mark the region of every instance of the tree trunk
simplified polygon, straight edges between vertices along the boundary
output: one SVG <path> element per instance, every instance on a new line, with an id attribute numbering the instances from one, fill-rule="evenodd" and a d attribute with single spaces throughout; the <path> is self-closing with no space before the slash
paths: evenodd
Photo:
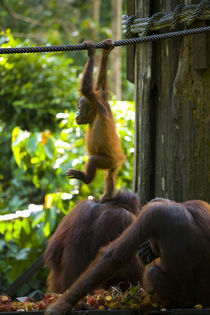
<path id="1" fill-rule="evenodd" d="M 116 96 L 117 100 L 121 100 L 121 47 L 118 47 L 113 50 L 112 55 L 112 90 L 113 92 Z M 121 28 L 122 28 L 121 24 L 122 8 L 122 0 L 112 0 L 112 39 L 115 40 L 120 40 L 122 36 L 122 32 Z"/>
<path id="2" fill-rule="evenodd" d="M 94 29 L 93 30 L 93 35 L 92 37 L 93 41 L 98 41 L 98 34 L 100 19 L 100 0 L 92 0 L 92 15 L 95 25 Z"/>
<path id="3" fill-rule="evenodd" d="M 209 40 L 209 33 L 158 41 L 152 44 L 140 44 L 135 57 L 136 65 L 135 83 L 136 111 L 136 138 L 135 149 L 136 153 L 135 164 L 135 183 L 134 188 L 139 194 L 142 204 L 157 196 L 179 201 L 194 199 L 201 199 L 209 201 L 208 185 L 210 180 L 209 175 L 210 152 L 208 126 L 209 122 L 210 76 L 210 68 L 207 61 L 210 52 L 207 43 L 207 37 Z M 157 0 L 150 9 L 152 14 L 161 11 L 169 12 L 174 10 L 175 6 L 183 1 L 171 0 L 165 2 Z M 143 10 L 148 3 L 142 0 L 136 0 L 136 8 Z"/>

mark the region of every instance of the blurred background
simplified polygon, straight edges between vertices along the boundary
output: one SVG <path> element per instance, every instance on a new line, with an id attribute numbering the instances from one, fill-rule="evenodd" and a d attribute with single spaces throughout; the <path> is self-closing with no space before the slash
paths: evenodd
<path id="1" fill-rule="evenodd" d="M 76 180 L 69 181 L 65 174 L 68 168 L 73 167 L 82 170 L 87 159 L 87 154 L 84 143 L 84 134 L 87 126 L 77 126 L 74 120 L 77 102 L 79 96 L 78 91 L 80 76 L 87 58 L 87 53 L 83 51 L 75 52 L 32 54 L 0 55 L 0 62 L 0 248 L 0 293 L 4 291 L 44 250 L 48 239 L 63 216 L 68 213 L 77 201 L 92 196 L 97 198 L 103 193 L 103 171 L 98 171 L 96 177 L 90 185 L 86 185 Z M 99 42 L 106 38 L 117 40 L 122 39 L 121 28 L 121 15 L 126 12 L 125 1 L 119 0 L 62 0 L 0 0 L 0 47 L 14 47 L 44 45 L 78 44 L 86 40 L 91 40 Z M 117 126 L 118 131 L 122 140 L 122 146 L 127 158 L 119 173 L 117 185 L 118 189 L 132 189 L 133 172 L 134 134 L 134 116 L 133 85 L 126 80 L 126 48 L 116 48 L 111 52 L 109 72 L 110 99 Z M 26 284 L 21 287 L 17 295 L 28 295 L 38 290 L 45 291 L 46 287 L 45 283 L 48 271 L 44 268 Z"/>

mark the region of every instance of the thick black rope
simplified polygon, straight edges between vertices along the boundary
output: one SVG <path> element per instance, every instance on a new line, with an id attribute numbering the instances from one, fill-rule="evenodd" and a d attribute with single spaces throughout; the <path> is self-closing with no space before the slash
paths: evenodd
<path id="1" fill-rule="evenodd" d="M 175 30 L 176 25 L 182 23 L 186 22 L 186 25 L 190 25 L 196 20 L 210 20 L 210 0 L 203 0 L 198 4 L 189 4 L 191 5 L 178 4 L 173 11 L 168 13 L 164 12 L 158 12 L 154 14 L 150 17 L 145 18 L 141 18 L 134 15 L 129 16 L 124 14 L 122 17 L 122 24 L 123 32 L 128 38 L 133 37 L 129 35 L 136 36 L 133 34 L 138 34 L 138 36 L 145 36 L 149 34 L 149 32 L 166 27 L 171 27 L 172 30 Z"/>
<path id="2" fill-rule="evenodd" d="M 132 38 L 121 40 L 116 41 L 114 42 L 114 46 L 122 46 L 141 43 L 163 39 L 167 39 L 169 38 L 183 36 L 196 34 L 210 31 L 210 26 L 206 26 L 208 27 L 204 27 L 186 30 L 178 31 L 167 33 L 152 35 L 145 36 L 136 38 Z M 85 44 L 77 44 L 75 45 L 69 45 L 47 46 L 27 47 L 5 48 L 0 48 L 0 54 L 6 54 L 27 53 L 33 53 L 50 52 L 67 51 L 86 50 L 87 48 Z M 106 48 L 105 44 L 102 42 L 95 44 L 96 49 Z"/>

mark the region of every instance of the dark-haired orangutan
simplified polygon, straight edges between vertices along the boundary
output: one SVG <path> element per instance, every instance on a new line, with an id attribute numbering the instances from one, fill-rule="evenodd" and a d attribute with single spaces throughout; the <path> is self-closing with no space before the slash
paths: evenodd
<path id="1" fill-rule="evenodd" d="M 95 258 L 100 248 L 108 244 L 115 239 L 120 236 L 123 231 L 136 219 L 140 209 L 139 201 L 135 194 L 127 192 L 119 192 L 113 199 L 103 203 L 89 200 L 85 200 L 78 203 L 62 220 L 49 242 L 45 254 L 45 263 L 50 269 L 50 273 L 48 277 L 48 291 L 58 293 L 63 293 L 85 270 L 88 266 Z M 127 289 L 131 283 L 136 285 L 142 278 L 142 273 L 143 264 L 140 263 L 138 256 L 131 258 L 125 268 L 114 274 L 105 283 L 101 284 L 104 288 L 114 285 L 120 284 L 121 289 Z"/>
<path id="2" fill-rule="evenodd" d="M 125 230 L 121 236 L 99 251 L 98 255 L 88 268 L 74 284 L 61 296 L 57 302 L 48 309 L 47 314 L 61 314 L 71 309 L 79 299 L 95 288 L 95 286 L 111 276 L 117 271 L 125 267 L 128 263 L 135 255 L 142 243 L 149 239 L 153 251 L 158 258 L 156 264 L 154 262 L 145 269 L 143 284 L 145 288 L 151 288 L 168 303 L 168 307 L 191 307 L 196 304 L 201 304 L 204 306 L 210 306 L 210 205 L 202 201 L 196 200 L 179 203 L 162 199 L 158 199 L 150 202 L 143 208 L 136 220 L 132 225 Z"/>
<path id="3" fill-rule="evenodd" d="M 89 128 L 86 134 L 86 145 L 89 157 L 85 167 L 85 172 L 73 169 L 69 169 L 66 175 L 70 178 L 76 178 L 88 184 L 93 180 L 97 169 L 102 169 L 106 170 L 104 194 L 101 199 L 101 201 L 114 197 L 116 177 L 120 166 L 124 162 L 125 157 L 121 149 L 120 140 L 116 130 L 115 123 L 108 100 L 107 73 L 108 56 L 114 45 L 111 40 L 108 39 L 103 42 L 106 44 L 106 49 L 103 49 L 101 58 L 96 86 L 93 85 L 93 74 L 95 54 L 95 45 L 91 42 L 84 42 L 88 50 L 88 60 L 82 77 L 80 91 L 82 95 L 79 100 L 78 105 L 78 112 L 75 119 L 78 124 L 89 124 Z"/>

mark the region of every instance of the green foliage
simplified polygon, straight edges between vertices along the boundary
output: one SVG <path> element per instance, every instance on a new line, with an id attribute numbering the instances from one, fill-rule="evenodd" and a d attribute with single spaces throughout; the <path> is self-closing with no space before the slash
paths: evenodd
<path id="1" fill-rule="evenodd" d="M 4 239 L 0 239 L 0 270 L 1 274 L 0 291 L 3 292 L 18 276 L 24 272 L 26 268 L 30 266 L 44 250 L 43 241 L 43 237 L 40 237 L 44 233 L 37 234 L 41 232 L 41 227 L 34 229 L 32 229 L 32 218 L 25 219 L 12 221 L 4 221 L 0 222 L 0 234 L 4 235 Z M 45 290 L 46 286 L 46 282 L 47 270 L 44 269 L 39 272 L 39 275 L 34 277 L 25 285 L 20 288 L 17 293 L 17 296 L 21 296 L 38 288 Z"/>
<path id="2" fill-rule="evenodd" d="M 0 152 L 1 156 L 0 165 L 1 170 L 0 179 L 0 208 L 1 214 L 7 214 L 19 210 L 35 208 L 32 204 L 40 205 L 39 211 L 33 211 L 29 217 L 23 217 L 24 211 L 20 211 L 15 220 L 0 221 L 0 268 L 1 278 L 0 287 L 2 291 L 24 271 L 43 251 L 47 240 L 61 219 L 74 205 L 77 200 L 86 198 L 91 195 L 97 198 L 103 193 L 103 183 L 104 171 L 98 171 L 96 177 L 89 186 L 74 179 L 70 180 L 66 177 L 66 171 L 71 167 L 78 169 L 84 169 L 84 165 L 88 158 L 85 146 L 85 130 L 87 126 L 79 126 L 75 124 L 76 103 L 78 96 L 78 68 L 73 66 L 73 60 L 66 59 L 64 55 L 37 55 L 33 55 L 23 55 L 5 56 L 0 59 L 0 72 L 2 87 L 0 94 Z M 127 158 L 119 173 L 117 184 L 117 189 L 131 189 L 132 185 L 134 142 L 134 104 L 130 102 L 122 102 L 112 101 L 111 105 L 117 124 L 117 128 L 122 141 L 123 150 Z M 23 295 L 37 289 L 45 289 L 45 285 L 47 270 L 43 270 L 22 287 L 18 294 Z M 8 41 L 3 46 L 15 46 L 20 45 L 19 41 L 14 41 L 10 33 L 1 35 Z"/>
<path id="3" fill-rule="evenodd" d="M 5 55 L 0 58 L 0 77 L 1 81 L 0 102 L 0 115 L 1 119 L 0 124 L 0 156 L 1 154 L 0 167 L 1 171 L 0 178 L 0 204 L 3 204 L 5 211 L 11 211 L 15 210 L 15 205 L 21 208 L 25 207 L 26 201 L 31 198 L 35 202 L 41 202 L 44 197 L 43 190 L 35 190 L 29 177 L 24 175 L 24 168 L 17 168 L 12 155 L 11 146 L 11 134 L 14 127 L 17 126 L 24 130 L 33 131 L 51 130 L 55 131 L 58 129 L 56 115 L 57 113 L 67 110 L 72 111 L 75 109 L 78 96 L 78 71 L 77 67 L 73 66 L 73 60 L 64 58 L 64 56 L 59 54 L 54 55 L 46 54 L 29 54 L 25 55 Z M 15 46 L 20 46 L 20 42 L 14 40 L 9 31 L 6 34 L 1 33 L 2 41 L 6 42 L 2 47 Z M 28 143 L 27 150 L 31 151 L 35 145 L 36 136 Z M 50 155 L 53 148 L 49 141 L 46 147 L 46 154 Z M 14 203 L 10 196 L 15 196 L 18 189 L 19 193 Z M 28 41 L 21 45 L 31 45 Z M 5 205 L 5 199 L 8 201 Z"/>
<path id="4" fill-rule="evenodd" d="M 30 54 L 22 55 L 17 54 L 15 55 L 5 55 L 0 58 L 0 76 L 1 82 L 0 101 L 1 105 L 0 110 L 0 117 L 6 123 L 11 123 L 11 116 L 12 118 L 13 127 L 17 125 L 26 130 L 34 130 L 56 129 L 56 125 L 55 114 L 66 109 L 72 110 L 76 107 L 77 91 L 78 87 L 77 68 L 72 66 L 73 60 L 70 58 L 66 59 L 60 54 L 55 55 L 49 54 Z M 1 35 L 5 38 L 6 43 L 1 47 L 30 46 L 30 41 L 21 42 L 14 40 L 9 31 L 5 35 L 2 31 Z"/>
<path id="5" fill-rule="evenodd" d="M 55 45 L 72 43 L 80 43 L 85 39 L 93 39 L 93 35 L 96 28 L 98 28 L 100 38 L 103 39 L 110 36 L 111 30 L 111 21 L 112 13 L 111 0 L 101 1 L 100 8 L 100 20 L 101 28 L 92 18 L 92 1 L 74 0 L 69 1 L 51 0 L 36 0 L 36 5 L 34 5 L 34 0 L 27 1 L 21 0 L 10 0 L 6 7 L 3 1 L 0 1 L 0 11 L 1 29 L 5 30 L 5 29 L 10 28 L 17 37 L 21 35 L 32 39 L 36 44 L 46 44 L 49 42 Z M 11 11 L 19 13 L 19 18 L 15 15 L 10 13 Z M 27 19 L 24 17 L 30 17 Z"/>

